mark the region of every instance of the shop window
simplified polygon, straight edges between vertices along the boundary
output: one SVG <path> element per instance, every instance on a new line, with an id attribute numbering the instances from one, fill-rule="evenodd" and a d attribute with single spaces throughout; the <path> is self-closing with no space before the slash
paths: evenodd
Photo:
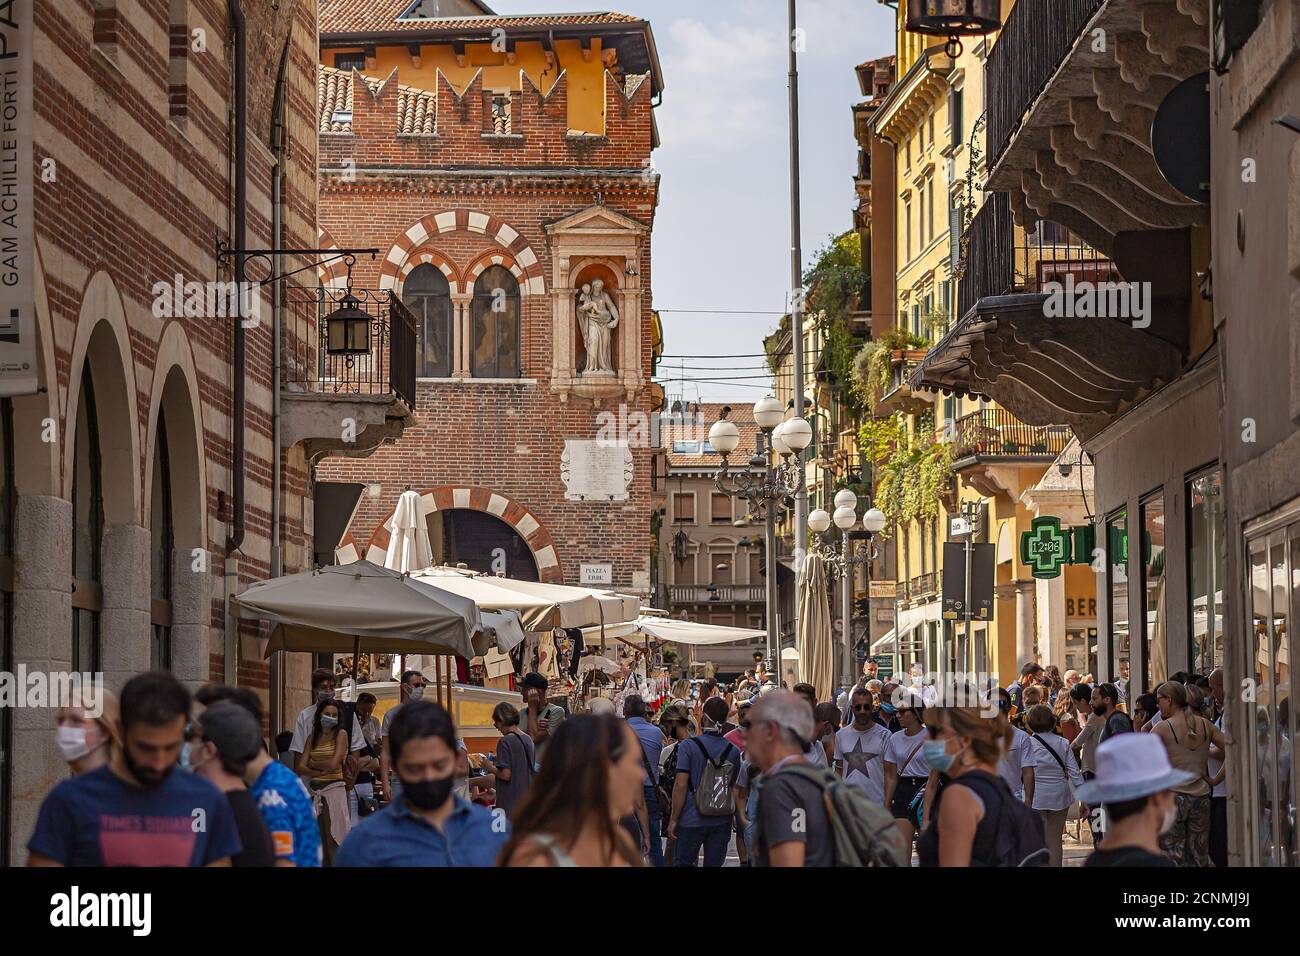
<path id="1" fill-rule="evenodd" d="M 472 376 L 479 378 L 518 378 L 520 374 L 520 291 L 518 282 L 512 273 L 503 266 L 494 266 L 485 270 L 476 281 L 472 312 Z"/>
<path id="2" fill-rule="evenodd" d="M 1107 592 L 1106 597 L 1108 610 L 1110 659 L 1110 680 L 1118 685 L 1126 698 L 1131 665 L 1130 650 L 1127 568 L 1128 551 L 1127 510 L 1123 509 L 1107 519 Z"/>
<path id="3" fill-rule="evenodd" d="M 1140 692 L 1152 692 L 1168 679 L 1167 593 L 1165 536 L 1165 511 L 1162 491 L 1143 501 L 1140 506 L 1142 533 L 1142 553 L 1141 558 L 1143 598 L 1142 639 L 1142 688 L 1133 690 L 1133 696 Z"/>
<path id="4" fill-rule="evenodd" d="M 450 285 L 446 276 L 438 267 L 426 263 L 415 268 L 403 284 L 402 302 L 413 315 L 420 340 L 419 376 L 444 379 L 452 374 L 453 333 L 452 328 L 453 307 L 450 295 Z"/>
<path id="5" fill-rule="evenodd" d="M 1190 668 L 1193 673 L 1207 674 L 1224 663 L 1223 645 L 1224 583 L 1226 556 L 1221 472 L 1217 467 L 1190 477 L 1186 485 L 1189 594 L 1190 650 Z"/>
<path id="6" fill-rule="evenodd" d="M 76 672 L 101 671 L 101 650 L 100 619 L 102 608 L 102 589 L 101 585 L 103 522 L 102 471 L 92 377 L 87 366 L 83 371 L 77 410 L 72 498 L 74 518 L 72 558 L 73 585 L 72 604 L 72 670 Z"/>

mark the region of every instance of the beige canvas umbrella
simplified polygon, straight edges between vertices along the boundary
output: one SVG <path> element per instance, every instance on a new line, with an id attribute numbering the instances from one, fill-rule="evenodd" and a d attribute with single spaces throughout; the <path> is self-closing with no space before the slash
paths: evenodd
<path id="1" fill-rule="evenodd" d="M 502 579 L 466 573 L 460 569 L 433 567 L 413 573 L 413 577 L 442 589 L 472 599 L 482 611 L 513 611 L 517 613 L 525 630 L 546 630 L 564 625 L 561 607 L 552 599 L 501 586 L 497 583 Z"/>
<path id="2" fill-rule="evenodd" d="M 276 651 L 456 655 L 471 659 L 488 651 L 495 635 L 472 600 L 364 560 L 350 565 L 325 568 L 272 579 L 252 585 L 233 599 L 241 618 L 267 621 L 274 625 L 266 656 Z"/>
<path id="3" fill-rule="evenodd" d="M 831 623 L 827 594 L 824 560 L 818 554 L 809 554 L 805 560 L 803 570 L 798 582 L 799 613 L 796 646 L 799 656 L 799 669 L 802 680 L 815 686 L 819 702 L 831 699 L 833 672 Z"/>
<path id="4" fill-rule="evenodd" d="M 626 623 L 636 620 L 640 612 L 640 598 L 607 591 L 498 577 L 488 579 L 495 585 L 520 593 L 554 602 L 560 610 L 561 627 L 572 628 Z"/>
<path id="5" fill-rule="evenodd" d="M 421 508 L 421 496 L 413 491 L 407 490 L 400 496 L 391 522 L 389 541 L 385 556 L 384 566 L 393 570 L 410 573 L 426 568 L 432 563 L 433 557 L 424 515 Z"/>

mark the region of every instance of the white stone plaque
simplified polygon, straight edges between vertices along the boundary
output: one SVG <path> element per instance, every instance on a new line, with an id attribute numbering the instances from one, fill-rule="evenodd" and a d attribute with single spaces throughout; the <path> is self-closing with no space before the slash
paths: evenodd
<path id="1" fill-rule="evenodd" d="M 599 563 L 595 564 L 583 563 L 580 567 L 580 585 L 585 586 L 612 585 L 612 563 Z"/>
<path id="2" fill-rule="evenodd" d="M 566 487 L 565 499 L 573 501 L 626 501 L 629 497 L 629 488 L 633 475 L 633 460 L 631 450 L 625 442 L 568 439 L 561 460 L 561 478 Z"/>

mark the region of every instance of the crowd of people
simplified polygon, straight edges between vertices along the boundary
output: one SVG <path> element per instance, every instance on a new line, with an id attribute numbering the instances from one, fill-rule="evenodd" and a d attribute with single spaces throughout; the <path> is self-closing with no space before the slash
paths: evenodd
<path id="1" fill-rule="evenodd" d="M 500 703 L 491 716 L 499 737 L 492 754 L 471 756 L 446 709 L 424 700 L 425 676 L 415 669 L 401 675 L 398 702 L 377 718 L 373 694 L 342 701 L 331 670 L 314 672 L 314 699 L 272 749 L 265 744 L 261 700 L 247 688 L 211 684 L 192 693 L 168 673 L 145 673 L 128 681 L 118 696 L 100 691 L 94 711 L 76 698 L 58 711 L 56 737 L 71 774 L 47 795 L 28 845 L 30 865 L 335 866 L 724 866 L 732 851 L 742 867 L 1061 865 L 1067 823 L 1085 820 L 1094 845 L 1085 865 L 1227 865 L 1222 763 L 1230 741 L 1223 725 L 1223 674 L 1180 675 L 1129 703 L 1126 688 L 1030 662 L 1007 688 L 984 689 L 979 699 L 950 700 L 915 667 L 901 680 L 882 680 L 871 660 L 856 686 L 827 701 L 808 683 L 781 688 L 760 668 L 731 685 L 679 682 L 657 711 L 637 694 L 597 699 L 576 715 L 548 697 L 548 681 L 536 673 L 522 678 L 520 704 Z"/>

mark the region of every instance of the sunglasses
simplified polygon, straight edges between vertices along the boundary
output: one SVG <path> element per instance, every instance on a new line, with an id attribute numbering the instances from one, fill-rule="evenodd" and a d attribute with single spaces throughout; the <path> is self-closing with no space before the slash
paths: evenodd
<path id="1" fill-rule="evenodd" d="M 852 709 L 857 713 L 866 712 L 870 712 L 874 709 L 869 705 L 863 704 L 865 705 L 854 705 Z"/>

